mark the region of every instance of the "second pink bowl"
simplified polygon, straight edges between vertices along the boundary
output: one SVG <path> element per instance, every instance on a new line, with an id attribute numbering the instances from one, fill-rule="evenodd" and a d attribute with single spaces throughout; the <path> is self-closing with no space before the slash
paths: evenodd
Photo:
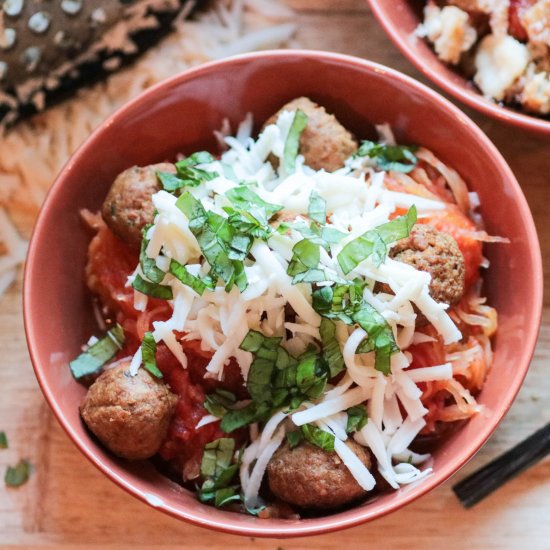
<path id="1" fill-rule="evenodd" d="M 550 136 L 550 120 L 527 114 L 511 108 L 505 107 L 485 98 L 468 79 L 463 76 L 456 70 L 441 61 L 426 40 L 415 36 L 414 31 L 422 21 L 422 10 L 427 0 L 367 0 L 374 14 L 390 38 L 413 65 L 429 79 L 448 93 L 472 108 L 490 117 L 510 125 L 544 136 Z"/>

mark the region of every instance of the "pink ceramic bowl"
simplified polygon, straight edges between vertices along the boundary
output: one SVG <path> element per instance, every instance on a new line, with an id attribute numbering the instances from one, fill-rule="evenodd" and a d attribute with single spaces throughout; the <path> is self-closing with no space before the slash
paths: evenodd
<path id="1" fill-rule="evenodd" d="M 501 106 L 485 98 L 473 84 L 456 70 L 442 62 L 425 39 L 415 37 L 414 32 L 422 20 L 422 11 L 426 0 L 367 0 L 373 12 L 384 29 L 391 39 L 401 51 L 424 75 L 448 93 L 469 106 L 488 116 L 506 123 L 543 136 L 550 136 L 550 120 L 529 115 L 513 109 Z"/>
<path id="2" fill-rule="evenodd" d="M 87 458 L 124 489 L 155 508 L 198 525 L 238 534 L 285 537 L 327 532 L 369 521 L 401 507 L 442 483 L 462 466 L 485 442 L 509 408 L 525 376 L 536 341 L 542 305 L 542 268 L 537 236 L 528 205 L 510 169 L 487 137 L 457 108 L 433 91 L 394 70 L 359 59 L 326 53 L 299 51 L 275 51 L 241 56 L 197 67 L 150 89 L 118 111 L 98 128 L 65 166 L 51 190 L 36 224 L 29 252 L 24 282 L 24 313 L 29 350 L 40 386 L 63 428 Z M 446 162 L 460 170 L 472 190 L 478 191 L 489 233 L 510 238 L 510 245 L 491 245 L 486 251 L 491 263 L 486 289 L 491 303 L 498 308 L 500 318 L 494 365 L 480 399 L 491 415 L 475 417 L 434 453 L 434 474 L 418 485 L 404 488 L 347 511 L 315 519 L 293 520 L 264 520 L 215 509 L 199 503 L 191 494 L 160 475 L 148 463 L 131 465 L 110 455 L 90 437 L 79 418 L 78 405 L 86 390 L 72 379 L 67 362 L 76 355 L 95 327 L 89 297 L 82 278 L 89 235 L 81 223 L 79 209 L 98 210 L 115 175 L 132 164 L 147 164 L 216 145 L 211 132 L 220 127 L 225 116 L 235 125 L 249 112 L 253 112 L 258 125 L 287 101 L 302 94 L 311 97 L 336 114 L 342 123 L 362 138 L 372 134 L 372 123 L 390 122 L 400 142 L 424 144 Z"/>

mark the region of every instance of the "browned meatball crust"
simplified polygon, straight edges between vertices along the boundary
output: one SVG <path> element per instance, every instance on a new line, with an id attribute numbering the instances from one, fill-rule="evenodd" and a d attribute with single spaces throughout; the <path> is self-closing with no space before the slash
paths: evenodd
<path id="1" fill-rule="evenodd" d="M 175 165 L 168 163 L 160 163 L 143 167 L 134 166 L 119 174 L 112 185 L 103 204 L 102 211 L 103 218 L 111 230 L 121 239 L 128 243 L 135 249 L 139 248 L 142 237 L 142 230 L 145 225 L 153 223 L 154 217 L 154 207 L 151 200 L 151 196 L 162 188 L 156 174 L 157 170 L 176 174 Z"/>
<path id="2" fill-rule="evenodd" d="M 287 503 L 298 507 L 312 509 L 325 509 L 336 508 L 365 496 L 366 492 L 353 477 L 336 452 L 328 452 L 305 441 L 292 450 L 286 442 L 275 454 L 268 464 L 267 470 L 269 486 L 275 496 Z M 369 451 L 349 439 L 346 443 L 365 465 L 370 468 L 371 462 Z"/>
<path id="3" fill-rule="evenodd" d="M 129 361 L 104 371 L 90 387 L 80 407 L 80 413 L 88 427 L 109 450 L 121 457 L 132 460 L 146 459 L 157 453 L 167 434 L 170 421 L 175 409 L 178 398 L 172 393 L 164 382 L 153 377 L 144 369 L 140 369 L 135 377 L 129 374 Z"/>
<path id="4" fill-rule="evenodd" d="M 465 266 L 463 256 L 454 238 L 449 234 L 438 231 L 430 225 L 418 224 L 413 227 L 409 237 L 398 241 L 388 254 L 394 259 L 409 264 L 417 269 L 431 274 L 430 294 L 435 301 L 452 305 L 458 302 L 463 296 L 465 284 Z"/>
<path id="5" fill-rule="evenodd" d="M 304 156 L 306 165 L 316 170 L 323 169 L 330 173 L 342 167 L 345 160 L 357 151 L 357 143 L 352 134 L 346 130 L 332 114 L 328 114 L 325 109 L 305 97 L 300 97 L 286 104 L 264 124 L 267 125 L 275 123 L 279 115 L 284 111 L 293 111 L 300 109 L 307 115 L 308 119 L 307 125 L 301 136 L 299 151 Z"/>

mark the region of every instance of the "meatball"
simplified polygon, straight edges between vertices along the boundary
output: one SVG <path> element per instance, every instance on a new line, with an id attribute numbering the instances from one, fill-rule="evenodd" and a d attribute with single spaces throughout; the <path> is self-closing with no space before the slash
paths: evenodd
<path id="1" fill-rule="evenodd" d="M 465 267 L 464 258 L 454 238 L 446 233 L 438 231 L 430 225 L 422 224 L 416 224 L 408 237 L 398 241 L 388 255 L 394 259 L 406 263 L 421 271 L 429 272 L 432 278 L 429 289 L 430 294 L 435 301 L 451 305 L 457 303 L 463 296 L 465 285 Z"/>
<path id="2" fill-rule="evenodd" d="M 80 407 L 80 413 L 88 427 L 108 449 L 120 457 L 132 460 L 146 459 L 157 453 L 167 434 L 169 424 L 178 400 L 177 396 L 172 394 L 165 383 L 153 377 L 144 369 L 140 369 L 135 377 L 129 374 L 129 360 L 103 372 L 90 387 Z"/>
<path id="3" fill-rule="evenodd" d="M 351 133 L 346 130 L 332 114 L 328 114 L 325 109 L 304 96 L 293 100 L 286 104 L 265 123 L 265 125 L 274 124 L 282 111 L 289 111 L 302 110 L 308 117 L 307 125 L 301 136 L 299 150 L 305 159 L 305 164 L 316 170 L 324 169 L 328 172 L 332 172 L 343 166 L 345 160 L 357 151 L 357 143 Z"/>
<path id="4" fill-rule="evenodd" d="M 140 247 L 143 227 L 153 222 L 154 216 L 154 207 L 151 200 L 151 196 L 162 188 L 156 174 L 157 170 L 176 174 L 175 165 L 168 163 L 161 163 L 143 167 L 134 166 L 119 174 L 112 185 L 103 204 L 102 211 L 103 218 L 111 230 L 121 239 L 136 249 Z"/>
<path id="5" fill-rule="evenodd" d="M 328 452 L 305 441 L 292 450 L 287 443 L 276 452 L 270 461 L 267 468 L 269 487 L 276 497 L 292 505 L 303 508 L 324 509 L 336 508 L 365 496 L 366 492 L 360 486 L 335 452 Z M 346 443 L 366 466 L 370 468 L 371 462 L 369 451 L 349 439 Z"/>

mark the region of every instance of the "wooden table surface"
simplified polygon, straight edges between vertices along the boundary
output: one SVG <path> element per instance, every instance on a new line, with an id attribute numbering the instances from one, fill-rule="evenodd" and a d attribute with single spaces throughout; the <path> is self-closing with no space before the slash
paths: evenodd
<path id="1" fill-rule="evenodd" d="M 405 508 L 373 523 L 329 535 L 281 541 L 252 539 L 214 533 L 176 520 L 152 510 L 119 489 L 83 458 L 58 425 L 43 399 L 34 377 L 25 345 L 21 306 L 21 281 L 21 276 L 0 303 L 0 429 L 8 432 L 11 448 L 0 452 L 0 470 L 24 455 L 35 465 L 31 480 L 17 491 L 0 488 L 0 548 L 32 548 L 43 546 L 66 548 L 138 548 L 252 548 L 265 549 L 365 547 L 376 548 L 503 548 L 550 549 L 550 459 L 541 462 L 471 510 L 465 511 L 451 492 L 451 485 L 550 420 L 550 299 L 547 292 L 540 338 L 527 379 L 511 410 L 492 438 L 467 466 L 441 487 Z M 303 47 L 338 51 L 372 59 L 424 80 L 388 40 L 362 0 L 287 0 L 287 4 L 297 11 L 297 40 Z M 465 109 L 499 148 L 517 176 L 530 204 L 538 228 L 544 257 L 545 279 L 550 284 L 550 142 L 537 139 Z"/>

